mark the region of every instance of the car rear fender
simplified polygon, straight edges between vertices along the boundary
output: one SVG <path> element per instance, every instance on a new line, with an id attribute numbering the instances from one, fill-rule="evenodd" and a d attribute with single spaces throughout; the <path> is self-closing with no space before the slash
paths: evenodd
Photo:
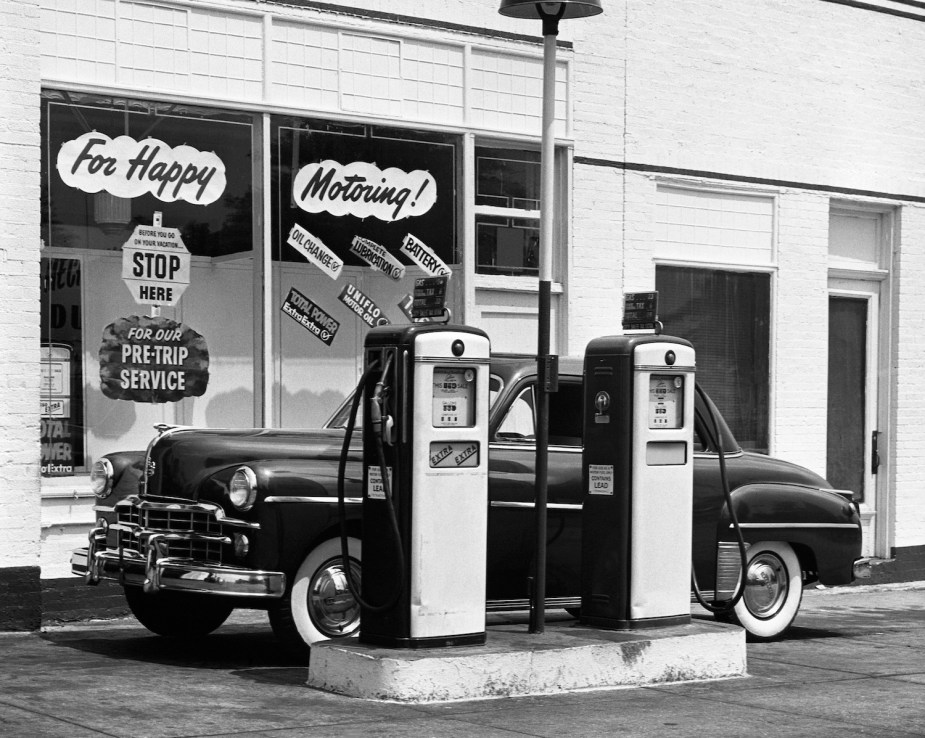
<path id="1" fill-rule="evenodd" d="M 861 530 L 859 517 L 855 507 L 846 497 L 827 489 L 794 484 L 756 483 L 741 486 L 732 492 L 732 503 L 746 543 L 752 544 L 762 541 L 779 541 L 788 543 L 794 548 L 808 581 L 818 580 L 827 584 L 842 584 L 852 581 L 854 561 L 861 556 Z M 728 509 L 724 505 L 717 533 L 718 542 L 727 542 L 737 540 Z"/>

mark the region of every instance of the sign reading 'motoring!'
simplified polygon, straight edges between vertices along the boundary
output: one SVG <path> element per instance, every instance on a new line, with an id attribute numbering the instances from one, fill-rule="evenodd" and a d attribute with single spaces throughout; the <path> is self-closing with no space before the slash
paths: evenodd
<path id="1" fill-rule="evenodd" d="M 131 291 L 136 303 L 144 305 L 175 306 L 190 282 L 190 254 L 176 228 L 138 225 L 123 247 L 122 279 Z"/>

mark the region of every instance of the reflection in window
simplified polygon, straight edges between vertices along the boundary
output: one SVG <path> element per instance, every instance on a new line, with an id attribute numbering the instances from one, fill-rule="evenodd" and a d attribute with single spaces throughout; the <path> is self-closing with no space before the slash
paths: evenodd
<path id="1" fill-rule="evenodd" d="M 538 271 L 540 173 L 540 158 L 538 152 L 477 147 L 476 152 L 476 208 L 477 272 L 487 274 L 536 275 Z"/>
<path id="2" fill-rule="evenodd" d="M 687 339 L 692 343 L 697 354 L 697 379 L 718 406 L 740 445 L 745 449 L 768 453 L 770 278 L 769 274 L 743 273 L 682 267 L 656 266 L 656 288 L 659 294 L 659 313 L 667 334 Z"/>

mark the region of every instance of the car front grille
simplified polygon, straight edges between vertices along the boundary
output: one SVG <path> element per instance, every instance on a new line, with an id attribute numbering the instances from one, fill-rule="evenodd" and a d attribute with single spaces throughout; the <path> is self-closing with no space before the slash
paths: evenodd
<path id="1" fill-rule="evenodd" d="M 119 524 L 118 545 L 124 551 L 143 553 L 143 539 L 149 534 L 171 534 L 165 541 L 167 556 L 211 563 L 222 563 L 222 544 L 216 541 L 203 540 L 197 536 L 220 536 L 223 528 L 214 511 L 196 505 L 152 503 L 136 500 L 117 506 L 117 515 Z"/>

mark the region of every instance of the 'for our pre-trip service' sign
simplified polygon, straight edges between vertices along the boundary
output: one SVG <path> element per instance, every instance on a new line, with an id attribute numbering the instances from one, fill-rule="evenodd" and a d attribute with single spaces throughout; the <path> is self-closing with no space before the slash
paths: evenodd
<path id="1" fill-rule="evenodd" d="M 106 398 L 139 402 L 174 402 L 186 397 L 204 395 L 209 379 L 209 355 L 205 340 L 201 335 L 187 326 L 168 319 L 132 316 L 118 319 L 104 329 L 102 345 L 99 352 L 101 389 Z"/>
<path id="2" fill-rule="evenodd" d="M 123 246 L 122 278 L 131 291 L 136 303 L 144 305 L 175 306 L 190 282 L 190 254 L 176 228 L 138 225 L 131 236 Z"/>

